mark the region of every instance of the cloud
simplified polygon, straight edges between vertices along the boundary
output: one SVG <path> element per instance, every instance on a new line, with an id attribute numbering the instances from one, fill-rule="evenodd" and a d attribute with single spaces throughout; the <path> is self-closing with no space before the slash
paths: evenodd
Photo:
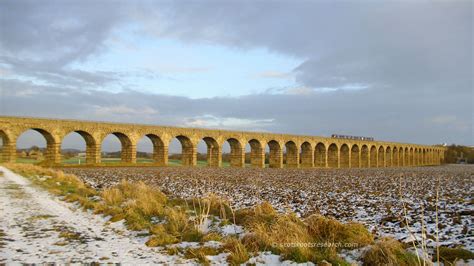
<path id="1" fill-rule="evenodd" d="M 238 130 L 259 131 L 266 131 L 265 129 L 274 122 L 274 119 L 248 119 L 232 117 L 219 117 L 212 115 L 204 115 L 186 119 L 184 126 L 189 127 L 207 128 L 222 129 Z"/>
<path id="2" fill-rule="evenodd" d="M 314 87 L 340 87 L 350 84 L 361 84 L 378 88 L 413 89 L 428 86 L 442 90 L 444 86 L 462 83 L 462 89 L 467 90 L 466 85 L 472 84 L 472 40 L 472 1 L 436 2 L 315 2 L 303 2 L 295 3 L 277 1 L 241 4 L 227 2 L 210 5 L 177 2 L 172 7 L 173 12 L 165 13 L 168 23 L 166 27 L 160 32 L 160 36 L 170 36 L 190 42 L 195 41 L 212 42 L 220 44 L 244 48 L 249 47 L 262 47 L 281 53 L 305 59 L 305 62 L 295 69 L 298 81 L 307 86 Z"/>
<path id="3" fill-rule="evenodd" d="M 449 124 L 457 121 L 457 120 L 456 116 L 450 115 L 439 115 L 441 116 L 436 116 L 431 119 L 432 122 L 438 124 L 444 125 L 445 124 Z"/>
<path id="4" fill-rule="evenodd" d="M 45 1 L 11 1 L 7 0 L 0 3 L 0 15 L 2 27 L 0 29 L 0 64 L 7 68 L 10 73 L 27 78 L 64 86 L 100 86 L 115 79 L 113 73 L 99 72 L 91 72 L 75 69 L 70 66 L 72 63 L 84 61 L 107 48 L 105 42 L 114 26 L 121 22 L 123 11 L 120 5 L 92 2 L 85 4 L 77 2 Z"/>
<path id="5" fill-rule="evenodd" d="M 258 73 L 254 76 L 257 78 L 266 78 L 283 79 L 287 79 L 292 77 L 292 75 L 291 73 L 275 71 L 266 71 L 264 72 Z"/>
<path id="6" fill-rule="evenodd" d="M 131 115 L 135 116 L 142 115 L 146 116 L 148 115 L 152 115 L 159 114 L 157 113 L 159 112 L 152 108 L 147 106 L 138 108 L 135 108 L 129 107 L 125 105 L 121 105 L 117 106 L 94 106 L 95 110 L 95 114 L 98 116 L 121 115 Z"/>
<path id="7" fill-rule="evenodd" d="M 472 125 L 469 124 L 468 120 L 464 120 L 457 117 L 458 116 L 450 115 L 438 115 L 431 118 L 430 122 L 436 125 L 437 126 L 443 127 L 447 127 L 453 129 L 457 131 L 466 131 L 471 130 L 472 133 Z"/>
<path id="8" fill-rule="evenodd" d="M 356 2 L 312 1 L 288 2 L 281 1 L 227 2 L 108 2 L 10 1 L 0 1 L 0 68 L 9 75 L 0 79 L 0 113 L 8 115 L 27 115 L 175 125 L 197 125 L 236 128 L 250 130 L 258 126 L 260 130 L 276 132 L 313 135 L 329 135 L 333 133 L 373 136 L 380 139 L 430 144 L 444 142 L 472 144 L 473 110 L 473 55 L 473 1 L 372 1 Z M 117 72 L 76 68 L 77 65 L 105 52 L 124 27 L 134 25 L 136 35 L 147 37 L 149 41 L 167 38 L 191 44 L 202 43 L 230 47 L 244 56 L 248 50 L 261 49 L 280 55 L 297 58 L 302 63 L 289 73 L 269 72 L 259 73 L 259 77 L 295 79 L 295 86 L 269 88 L 266 92 L 236 97 L 222 97 L 195 99 L 166 95 L 151 94 L 125 89 L 124 78 L 131 75 L 146 75 L 149 79 L 160 78 L 156 73 L 127 71 Z M 206 66 L 176 65 L 167 70 L 185 73 L 207 71 Z M 116 94 L 102 89 L 111 83 L 122 89 Z"/>
<path id="9" fill-rule="evenodd" d="M 459 107 L 446 104 L 457 99 L 459 106 L 470 106 L 470 98 L 459 99 L 454 95 L 447 97 L 440 97 L 436 92 L 411 94 L 412 98 L 407 98 L 403 101 L 391 100 L 394 96 L 383 91 L 371 89 L 347 91 L 337 91 L 330 93 L 292 94 L 277 94 L 265 93 L 235 97 L 222 97 L 195 99 L 183 97 L 145 93 L 129 90 L 116 93 L 98 90 L 83 91 L 35 85 L 31 83 L 19 81 L 10 81 L 5 85 L 13 89 L 0 91 L 0 115 L 11 115 L 64 118 L 179 126 L 203 127 L 242 130 L 253 130 L 280 133 L 327 136 L 334 133 L 370 136 L 380 140 L 384 140 L 428 144 L 434 144 L 442 142 L 472 144 L 472 134 L 471 113 L 458 114 Z M 456 114 L 454 122 L 465 126 L 454 128 L 445 124 L 454 121 L 452 117 L 435 118 L 443 114 Z M 21 97 L 17 95 L 39 90 L 42 92 L 33 96 Z M 434 122 L 426 118 L 434 118 Z"/>
<path id="10" fill-rule="evenodd" d="M 190 67 L 174 66 L 169 65 L 165 66 L 160 66 L 156 67 L 160 72 L 175 73 L 194 73 L 207 72 L 213 69 L 211 68 L 213 67 Z"/>
<path id="11" fill-rule="evenodd" d="M 286 89 L 286 93 L 294 95 L 309 95 L 314 93 L 315 92 L 314 89 L 307 87 L 302 86 L 304 87 L 299 87 L 291 88 L 287 90 Z"/>

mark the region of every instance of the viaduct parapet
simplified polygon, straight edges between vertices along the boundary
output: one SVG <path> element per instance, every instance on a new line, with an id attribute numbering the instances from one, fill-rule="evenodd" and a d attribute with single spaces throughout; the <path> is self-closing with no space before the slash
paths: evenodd
<path id="1" fill-rule="evenodd" d="M 235 167 L 245 167 L 245 145 L 250 144 L 250 165 L 259 168 L 265 167 L 265 154 L 267 144 L 269 148 L 268 162 L 270 168 L 296 168 L 300 167 L 343 168 L 418 166 L 431 165 L 440 165 L 444 160 L 445 147 L 390 142 L 353 140 L 321 137 L 255 132 L 250 132 L 189 128 L 101 122 L 36 118 L 0 116 L 0 135 L 3 145 L 1 156 L 2 161 L 12 162 L 16 160 L 16 143 L 19 136 L 24 132 L 31 129 L 36 131 L 43 135 L 46 140 L 46 158 L 50 163 L 57 164 L 61 163 L 61 145 L 63 138 L 74 131 L 82 136 L 86 144 L 86 164 L 97 165 L 101 163 L 101 146 L 104 138 L 110 134 L 117 136 L 121 143 L 121 161 L 130 164 L 136 163 L 137 151 L 137 142 L 144 137 L 148 137 L 153 144 L 153 155 L 154 165 L 168 166 L 168 149 L 170 141 L 174 138 L 178 139 L 182 146 L 182 164 L 186 166 L 195 166 L 197 162 L 197 146 L 199 141 L 204 140 L 207 146 L 207 165 L 213 167 L 220 167 L 222 163 L 222 147 L 226 141 L 230 146 L 230 166 Z"/>

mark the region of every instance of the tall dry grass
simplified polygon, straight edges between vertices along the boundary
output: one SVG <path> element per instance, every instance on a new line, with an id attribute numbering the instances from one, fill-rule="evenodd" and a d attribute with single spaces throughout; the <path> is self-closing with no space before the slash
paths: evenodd
<path id="1" fill-rule="evenodd" d="M 355 248 L 365 246 L 373 242 L 373 236 L 360 224 L 355 223 L 343 224 L 335 220 L 321 216 L 315 215 L 309 217 L 303 220 L 299 218 L 294 214 L 280 214 L 275 211 L 270 204 L 265 202 L 257 206 L 250 210 L 237 211 L 237 220 L 250 232 L 242 238 L 242 242 L 249 251 L 254 252 L 265 250 L 269 250 L 280 255 L 285 259 L 301 262 L 313 261 L 317 263 L 325 260 L 336 264 L 342 263 L 342 259 L 338 257 L 337 252 L 343 248 Z"/>

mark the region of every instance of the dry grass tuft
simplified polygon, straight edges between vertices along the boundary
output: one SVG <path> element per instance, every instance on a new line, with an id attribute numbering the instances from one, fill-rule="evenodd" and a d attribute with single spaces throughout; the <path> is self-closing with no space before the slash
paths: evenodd
<path id="1" fill-rule="evenodd" d="M 96 212 L 111 215 L 112 217 L 111 221 L 117 221 L 124 218 L 130 230 L 135 230 L 149 229 L 152 217 L 161 217 L 164 215 L 164 211 L 167 201 L 166 196 L 160 191 L 152 188 L 143 183 L 144 182 L 133 183 L 123 180 L 120 184 L 115 187 L 109 188 L 102 191 L 101 195 L 103 202 L 96 207 Z"/>
<path id="2" fill-rule="evenodd" d="M 220 251 L 222 250 L 211 247 L 206 247 L 202 246 L 204 247 L 192 248 L 187 248 L 184 253 L 184 257 L 188 259 L 196 259 L 200 264 L 205 265 L 210 265 L 210 262 L 207 256 L 213 256 L 218 254 L 222 252 Z"/>
<path id="3" fill-rule="evenodd" d="M 370 247 L 362 256 L 362 260 L 364 265 L 372 266 L 381 265 L 399 265 L 403 266 L 424 264 L 423 261 L 419 261 L 419 259 L 416 255 L 405 250 L 402 244 L 398 241 L 392 238 L 383 238 Z"/>
<path id="4" fill-rule="evenodd" d="M 104 190 L 101 194 L 102 198 L 107 205 L 120 206 L 122 203 L 124 199 L 122 194 L 120 190 L 117 188 L 111 188 Z"/>
<path id="5" fill-rule="evenodd" d="M 349 247 L 353 248 L 365 246 L 373 242 L 373 237 L 361 224 L 355 223 L 343 224 L 335 220 L 321 216 L 311 216 L 303 221 L 294 214 L 279 214 L 273 209 L 269 203 L 263 203 L 252 209 L 246 209 L 241 211 L 237 211 L 237 220 L 246 228 L 249 233 L 242 238 L 241 242 L 249 251 L 254 252 L 268 250 L 281 255 L 283 259 L 292 260 L 296 262 L 303 262 L 312 261 L 317 263 L 325 260 L 336 264 L 344 262 L 337 255 L 338 250 Z"/>
<path id="6" fill-rule="evenodd" d="M 210 205 L 210 214 L 220 218 L 221 219 L 225 221 L 229 221 L 235 223 L 235 213 L 228 200 L 221 198 L 216 195 L 211 193 L 205 198 L 209 201 Z"/>
<path id="7" fill-rule="evenodd" d="M 124 199 L 134 199 L 137 201 L 137 205 L 145 215 L 157 215 L 161 214 L 162 207 L 167 203 L 167 197 L 160 190 L 149 186 L 144 183 L 145 182 L 140 181 L 136 183 L 131 183 L 127 181 L 123 180 L 117 187 L 122 192 Z"/>
<path id="8" fill-rule="evenodd" d="M 221 234 L 214 232 L 210 232 L 206 234 L 205 234 L 202 239 L 203 242 L 212 241 L 222 241 L 223 237 Z"/>
<path id="9" fill-rule="evenodd" d="M 165 224 L 165 228 L 169 234 L 173 235 L 181 241 L 188 241 L 197 242 L 201 241 L 204 235 L 200 230 L 196 229 L 191 220 L 185 209 L 182 207 L 177 206 L 172 208 L 170 207 L 167 208 L 165 214 L 167 222 Z"/>
<path id="10" fill-rule="evenodd" d="M 354 248 L 361 247 L 371 244 L 374 240 L 372 235 L 362 224 L 353 222 L 351 223 L 344 224 L 332 218 L 328 218 L 320 215 L 311 215 L 304 220 L 307 225 L 309 234 L 314 238 L 314 240 L 319 242 L 340 244 L 346 248 L 350 247 Z"/>
<path id="11" fill-rule="evenodd" d="M 252 224 L 259 223 L 270 224 L 274 222 L 278 216 L 277 212 L 272 206 L 269 202 L 264 202 L 251 209 L 245 209 L 237 210 L 235 215 L 236 217 L 236 223 L 242 225 L 247 226 Z"/>
<path id="12" fill-rule="evenodd" d="M 239 265 L 244 263 L 250 259 L 250 257 L 249 253 L 244 245 L 238 239 L 231 237 L 224 239 L 224 243 L 223 247 L 224 251 L 228 252 L 229 254 L 227 261 L 232 265 Z"/>
<path id="13" fill-rule="evenodd" d="M 169 234 L 165 229 L 163 224 L 158 224 L 160 225 L 155 225 L 151 227 L 150 233 L 152 233 L 152 235 L 146 243 L 147 246 L 153 247 L 160 246 L 164 246 L 169 244 L 173 244 L 179 242 L 179 240 L 174 236 Z"/>

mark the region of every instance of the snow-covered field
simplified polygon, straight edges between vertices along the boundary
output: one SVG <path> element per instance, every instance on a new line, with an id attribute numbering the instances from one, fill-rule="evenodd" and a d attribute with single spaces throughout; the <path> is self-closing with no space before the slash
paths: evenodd
<path id="1" fill-rule="evenodd" d="M 201 196 L 212 192 L 229 199 L 237 208 L 251 206 L 264 200 L 269 201 L 279 210 L 290 209 L 303 216 L 316 212 L 332 216 L 344 221 L 354 220 L 362 222 L 379 235 L 391 235 L 403 241 L 409 241 L 413 238 L 421 238 L 422 222 L 427 231 L 425 238 L 429 247 L 435 246 L 436 204 L 438 209 L 440 245 L 463 246 L 472 251 L 474 246 L 473 227 L 473 188 L 474 166 L 443 166 L 437 167 L 390 169 L 307 170 L 297 169 L 226 169 L 173 167 L 167 168 L 69 168 L 65 170 L 76 174 L 98 189 L 116 184 L 122 179 L 139 180 L 158 186 L 170 196 L 183 197 Z M 91 262 L 137 264 L 196 264 L 195 260 L 188 260 L 179 255 L 169 255 L 161 248 L 150 248 L 144 244 L 148 237 L 142 232 L 134 232 L 127 230 L 122 222 L 109 223 L 106 217 L 82 211 L 76 204 L 67 203 L 30 183 L 27 179 L 0 166 L 0 213 L 0 263 L 87 263 Z M 249 260 L 250 263 L 265 264 L 295 264 L 290 261 L 280 262 L 279 256 L 267 252 L 258 254 Z M 208 257 L 213 264 L 224 264 L 227 257 L 226 253 Z M 242 233 L 240 228 L 222 228 L 221 233 Z M 201 243 L 179 243 L 188 247 L 211 244 Z M 347 253 L 346 259 L 358 258 Z"/>
<path id="2" fill-rule="evenodd" d="M 427 246 L 436 245 L 436 214 L 438 212 L 439 244 L 452 247 L 462 246 L 474 252 L 473 194 L 474 166 L 466 165 L 448 165 L 436 167 L 424 167 L 368 169 L 274 169 L 188 168 L 182 167 L 154 168 L 68 168 L 64 171 L 76 174 L 88 183 L 97 188 L 107 187 L 115 184 L 122 179 L 141 180 L 158 187 L 170 196 L 186 198 L 202 196 L 210 192 L 230 200 L 236 208 L 247 207 L 263 201 L 268 201 L 281 211 L 291 209 L 301 216 L 305 216 L 315 212 L 331 216 L 343 221 L 355 220 L 366 224 L 368 228 L 378 235 L 390 235 L 407 242 L 422 237 L 422 223 L 426 230 Z M 435 198 L 438 190 L 438 200 Z"/>

